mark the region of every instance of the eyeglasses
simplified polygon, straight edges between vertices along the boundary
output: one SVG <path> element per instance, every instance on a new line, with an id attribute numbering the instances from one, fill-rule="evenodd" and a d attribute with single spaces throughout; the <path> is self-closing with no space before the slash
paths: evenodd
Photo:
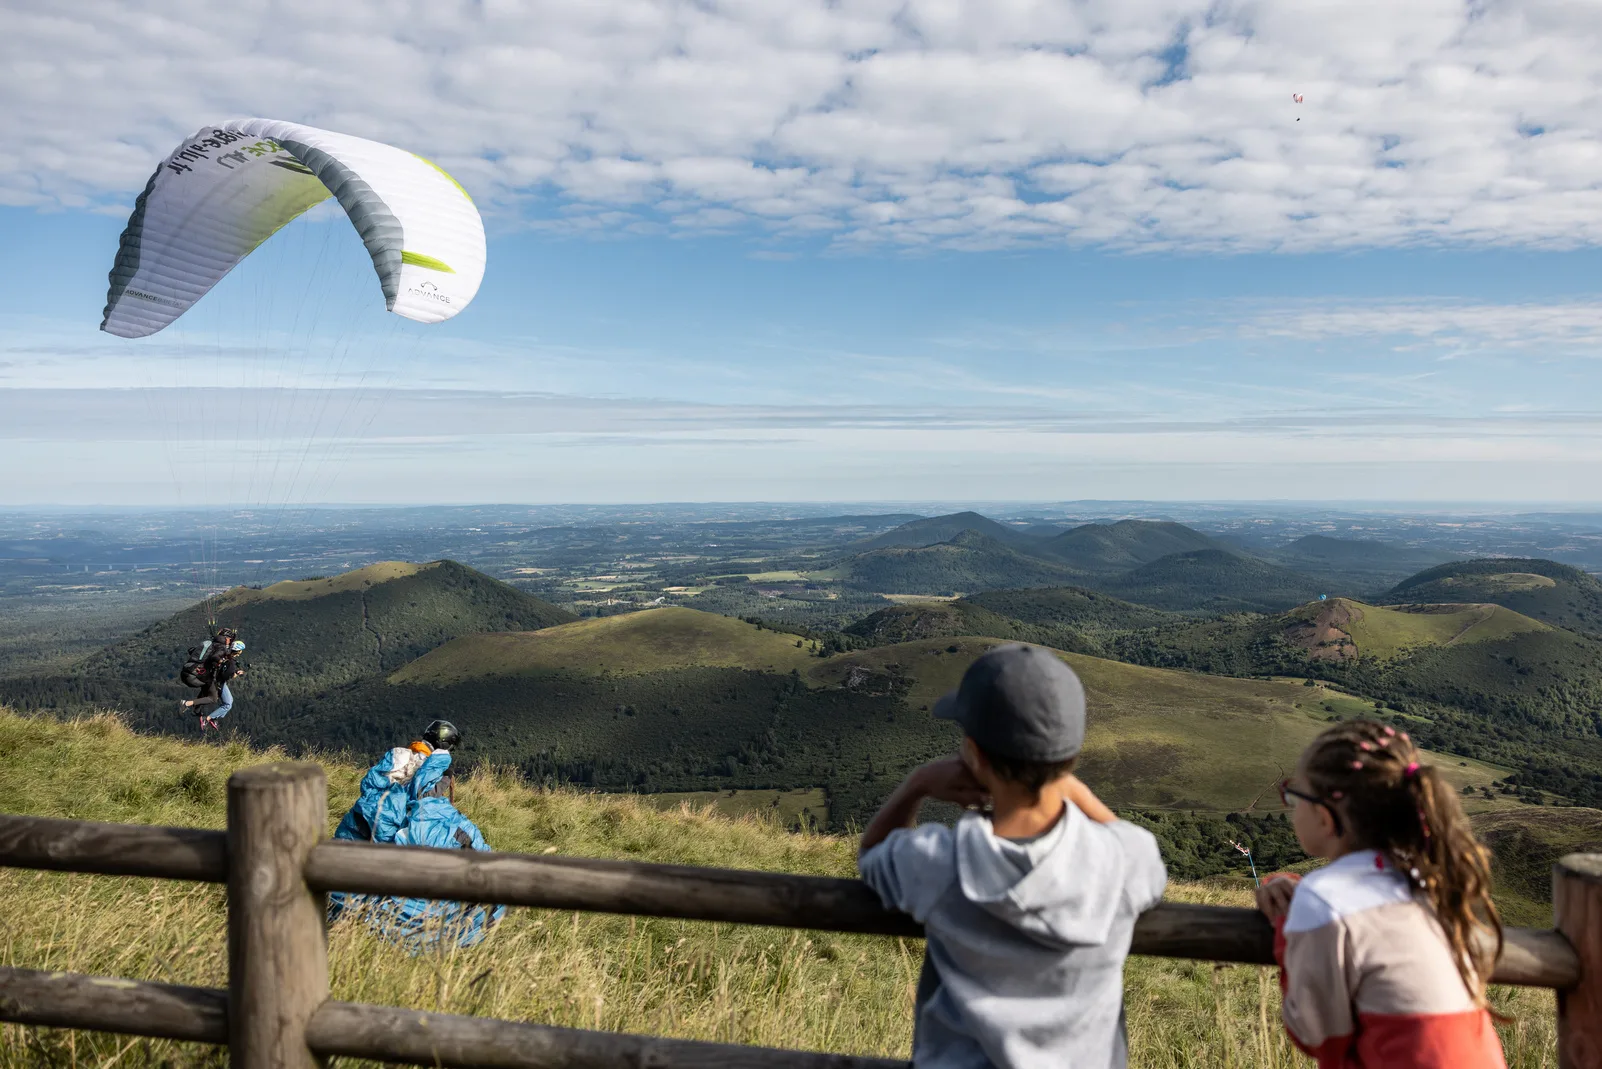
<path id="1" fill-rule="evenodd" d="M 1287 777 L 1278 783 L 1278 789 L 1282 804 L 1287 808 L 1291 807 L 1291 798 L 1309 802 L 1324 807 L 1329 813 L 1333 822 L 1335 834 L 1340 835 L 1344 833 L 1340 815 L 1331 802 L 1327 799 L 1315 795 L 1300 791 L 1290 786 L 1290 781 Z"/>

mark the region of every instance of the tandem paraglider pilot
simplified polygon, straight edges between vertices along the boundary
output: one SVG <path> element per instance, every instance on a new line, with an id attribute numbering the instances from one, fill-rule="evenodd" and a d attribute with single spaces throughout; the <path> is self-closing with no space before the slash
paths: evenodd
<path id="1" fill-rule="evenodd" d="M 459 751 L 463 735 L 450 721 L 436 720 L 410 746 L 396 747 L 370 769 L 362 780 L 359 798 L 340 822 L 334 838 L 357 841 L 487 851 L 491 849 L 479 830 L 454 804 L 453 750 Z M 328 918 L 331 923 L 348 915 L 359 917 L 382 937 L 414 953 L 438 947 L 475 945 L 503 918 L 506 907 L 424 899 L 333 893 L 328 896 Z M 406 852 L 396 852 L 395 865 L 410 863 Z"/>

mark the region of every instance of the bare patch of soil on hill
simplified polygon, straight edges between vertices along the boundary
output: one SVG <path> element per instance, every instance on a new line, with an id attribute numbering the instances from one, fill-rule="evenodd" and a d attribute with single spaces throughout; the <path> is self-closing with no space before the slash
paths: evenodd
<path id="1" fill-rule="evenodd" d="M 1352 637 L 1347 628 L 1355 619 L 1361 619 L 1362 611 L 1342 598 L 1321 605 L 1311 617 L 1296 622 L 1285 628 L 1284 637 L 1287 642 L 1305 649 L 1313 660 L 1339 661 L 1356 660 L 1358 652 Z"/>

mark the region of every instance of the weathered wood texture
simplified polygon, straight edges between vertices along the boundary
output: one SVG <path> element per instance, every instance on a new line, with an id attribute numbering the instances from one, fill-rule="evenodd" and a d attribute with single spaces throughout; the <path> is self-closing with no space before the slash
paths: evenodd
<path id="1" fill-rule="evenodd" d="M 313 849 L 307 865 L 307 883 L 317 889 L 438 898 L 559 909 L 918 937 L 923 931 L 909 916 L 884 910 L 873 891 L 857 880 L 605 860 L 470 852 L 331 841 Z M 1257 911 L 1251 909 L 1164 903 L 1140 917 L 1134 932 L 1132 953 L 1252 964 L 1272 964 L 1272 930 Z M 1495 979 L 1502 983 L 1555 987 L 1573 985 L 1579 973 L 1574 953 L 1563 939 L 1550 931 L 1510 928 Z M 408 850 L 406 864 L 395 864 L 395 850 Z"/>
<path id="2" fill-rule="evenodd" d="M 648 1066 L 657 1069 L 748 1066 L 757 1069 L 906 1069 L 899 1061 L 571 1029 L 387 1007 L 329 1001 L 322 1004 L 307 1023 L 306 1044 L 321 1057 L 340 1056 L 428 1066 L 518 1067 L 524 1069 L 617 1069 Z M 221 990 L 0 967 L 0 1021 L 38 1026 L 63 1027 L 220 1044 L 228 1038 L 227 993 Z"/>
<path id="3" fill-rule="evenodd" d="M 303 873 L 308 853 L 326 834 L 326 777 L 321 766 L 310 763 L 278 763 L 236 771 L 228 782 L 229 1004 L 230 1065 L 237 1069 L 312 1069 L 325 1063 L 305 1045 L 305 1023 L 327 998 L 329 989 L 324 896 L 307 887 Z"/>
<path id="4" fill-rule="evenodd" d="M 223 1044 L 227 1039 L 227 995 L 223 990 L 14 968 L 0 968 L 0 1020 L 25 1025 L 82 1029 L 187 1041 Z"/>
<path id="5" fill-rule="evenodd" d="M 1602 855 L 1571 854 L 1560 859 L 1554 866 L 1553 881 L 1554 911 L 1557 930 L 1566 936 L 1578 955 L 1582 982 L 1557 994 L 1558 1036 L 1558 1060 L 1560 1069 L 1595 1069 L 1602 1064 Z"/>
<path id="6" fill-rule="evenodd" d="M 909 1063 L 902 1061 L 573 1029 L 352 1003 L 328 1002 L 314 1015 L 308 1030 L 308 1043 L 320 1053 L 418 1065 L 486 1069 L 731 1069 L 907 1069 Z"/>
<path id="7" fill-rule="evenodd" d="M 0 814 L 0 867 L 7 867 L 106 875 L 151 877 L 221 883 L 226 879 L 226 833 L 200 829 L 131 825 Z"/>

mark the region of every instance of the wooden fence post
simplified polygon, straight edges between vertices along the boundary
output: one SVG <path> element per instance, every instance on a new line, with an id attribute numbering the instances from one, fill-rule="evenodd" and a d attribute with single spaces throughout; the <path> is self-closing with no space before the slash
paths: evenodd
<path id="1" fill-rule="evenodd" d="M 1554 864 L 1553 889 L 1555 928 L 1570 940 L 1580 961 L 1580 981 L 1574 988 L 1557 991 L 1558 1060 L 1560 1069 L 1591 1069 L 1602 1064 L 1602 854 L 1569 854 Z"/>
<path id="2" fill-rule="evenodd" d="M 305 1039 L 306 1024 L 329 992 L 324 896 L 308 889 L 303 873 L 308 853 L 326 834 L 326 776 L 319 764 L 281 763 L 241 769 L 229 777 L 227 798 L 229 987 L 228 992 L 230 1064 L 236 1069 L 313 1069 L 326 1063 L 309 1051 Z"/>

